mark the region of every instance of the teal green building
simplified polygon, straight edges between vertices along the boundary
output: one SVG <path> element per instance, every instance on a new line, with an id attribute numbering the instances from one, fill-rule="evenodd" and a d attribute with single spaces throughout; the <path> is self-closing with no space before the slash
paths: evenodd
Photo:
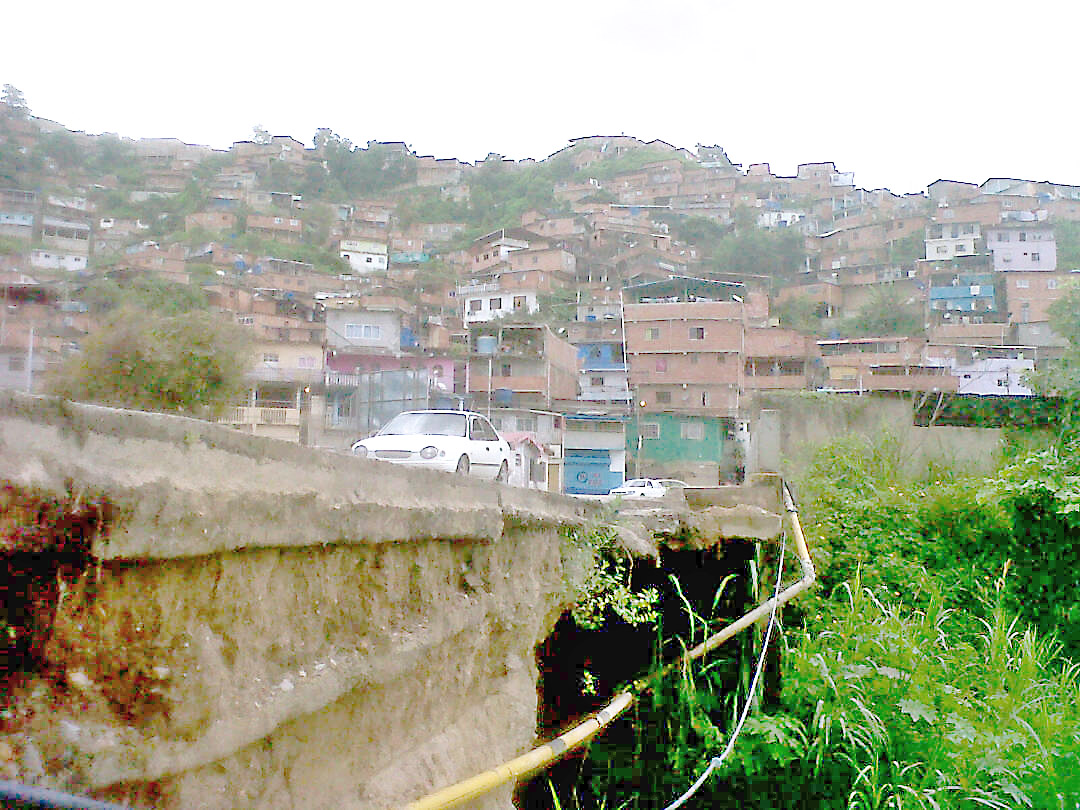
<path id="1" fill-rule="evenodd" d="M 721 417 L 660 412 L 640 412 L 627 423 L 627 459 L 632 461 L 626 477 L 665 477 L 678 478 L 696 485 L 712 485 L 731 480 L 738 463 L 733 420 Z"/>

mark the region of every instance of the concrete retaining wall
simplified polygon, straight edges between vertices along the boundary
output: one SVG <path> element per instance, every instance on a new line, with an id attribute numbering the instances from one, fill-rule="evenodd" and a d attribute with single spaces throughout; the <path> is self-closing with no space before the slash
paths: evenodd
<path id="1" fill-rule="evenodd" d="M 909 399 L 848 395 L 800 393 L 770 394 L 757 397 L 761 412 L 756 423 L 754 471 L 779 471 L 792 480 L 799 478 L 813 449 L 834 440 L 851 435 L 873 438 L 889 433 L 900 442 L 900 452 L 909 473 L 918 475 L 931 463 L 945 464 L 978 473 L 992 473 L 1000 456 L 1002 439 L 999 429 L 940 426 L 918 427 L 913 425 L 912 405 Z"/>

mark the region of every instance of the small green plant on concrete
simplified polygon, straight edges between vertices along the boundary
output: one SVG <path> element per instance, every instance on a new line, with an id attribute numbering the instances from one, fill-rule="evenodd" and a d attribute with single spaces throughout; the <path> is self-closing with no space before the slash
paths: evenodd
<path id="1" fill-rule="evenodd" d="M 657 622 L 659 594 L 655 588 L 646 588 L 635 592 L 631 586 L 633 559 L 630 552 L 618 545 L 616 532 L 610 527 L 598 526 L 578 535 L 578 544 L 586 543 L 593 553 L 592 565 L 587 574 L 582 595 L 574 605 L 571 612 L 575 622 L 582 629 L 599 630 L 611 613 L 633 626 Z"/>

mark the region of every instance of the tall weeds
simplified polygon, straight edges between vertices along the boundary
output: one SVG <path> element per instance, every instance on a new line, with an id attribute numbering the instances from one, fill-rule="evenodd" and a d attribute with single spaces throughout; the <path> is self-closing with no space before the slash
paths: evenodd
<path id="1" fill-rule="evenodd" d="M 822 583 L 813 594 L 795 601 L 784 614 L 789 633 L 784 641 L 780 709 L 752 716 L 728 762 L 686 807 L 830 810 L 986 808 L 1080 809 L 1080 666 L 1070 660 L 1080 643 L 1080 456 L 1038 450 L 1014 459 L 994 479 L 974 479 L 939 465 L 915 477 L 899 443 L 885 435 L 879 441 L 845 440 L 817 452 L 800 487 L 804 524 Z M 639 716 L 637 759 L 661 764 L 659 776 L 635 782 L 643 771 L 608 772 L 606 784 L 593 787 L 608 806 L 661 807 L 690 783 L 725 744 L 749 654 L 744 650 L 740 661 L 719 661 L 684 670 L 655 694 L 649 712 Z M 691 615 L 689 644 L 704 632 L 704 619 Z"/>

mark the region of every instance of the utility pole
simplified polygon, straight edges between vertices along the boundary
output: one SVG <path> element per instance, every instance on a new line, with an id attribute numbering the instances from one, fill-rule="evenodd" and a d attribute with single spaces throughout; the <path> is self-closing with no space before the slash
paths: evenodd
<path id="1" fill-rule="evenodd" d="M 29 334 L 29 341 L 27 354 L 26 381 L 26 393 L 32 393 L 33 371 L 34 342 L 35 338 L 35 326 L 31 323 Z"/>

